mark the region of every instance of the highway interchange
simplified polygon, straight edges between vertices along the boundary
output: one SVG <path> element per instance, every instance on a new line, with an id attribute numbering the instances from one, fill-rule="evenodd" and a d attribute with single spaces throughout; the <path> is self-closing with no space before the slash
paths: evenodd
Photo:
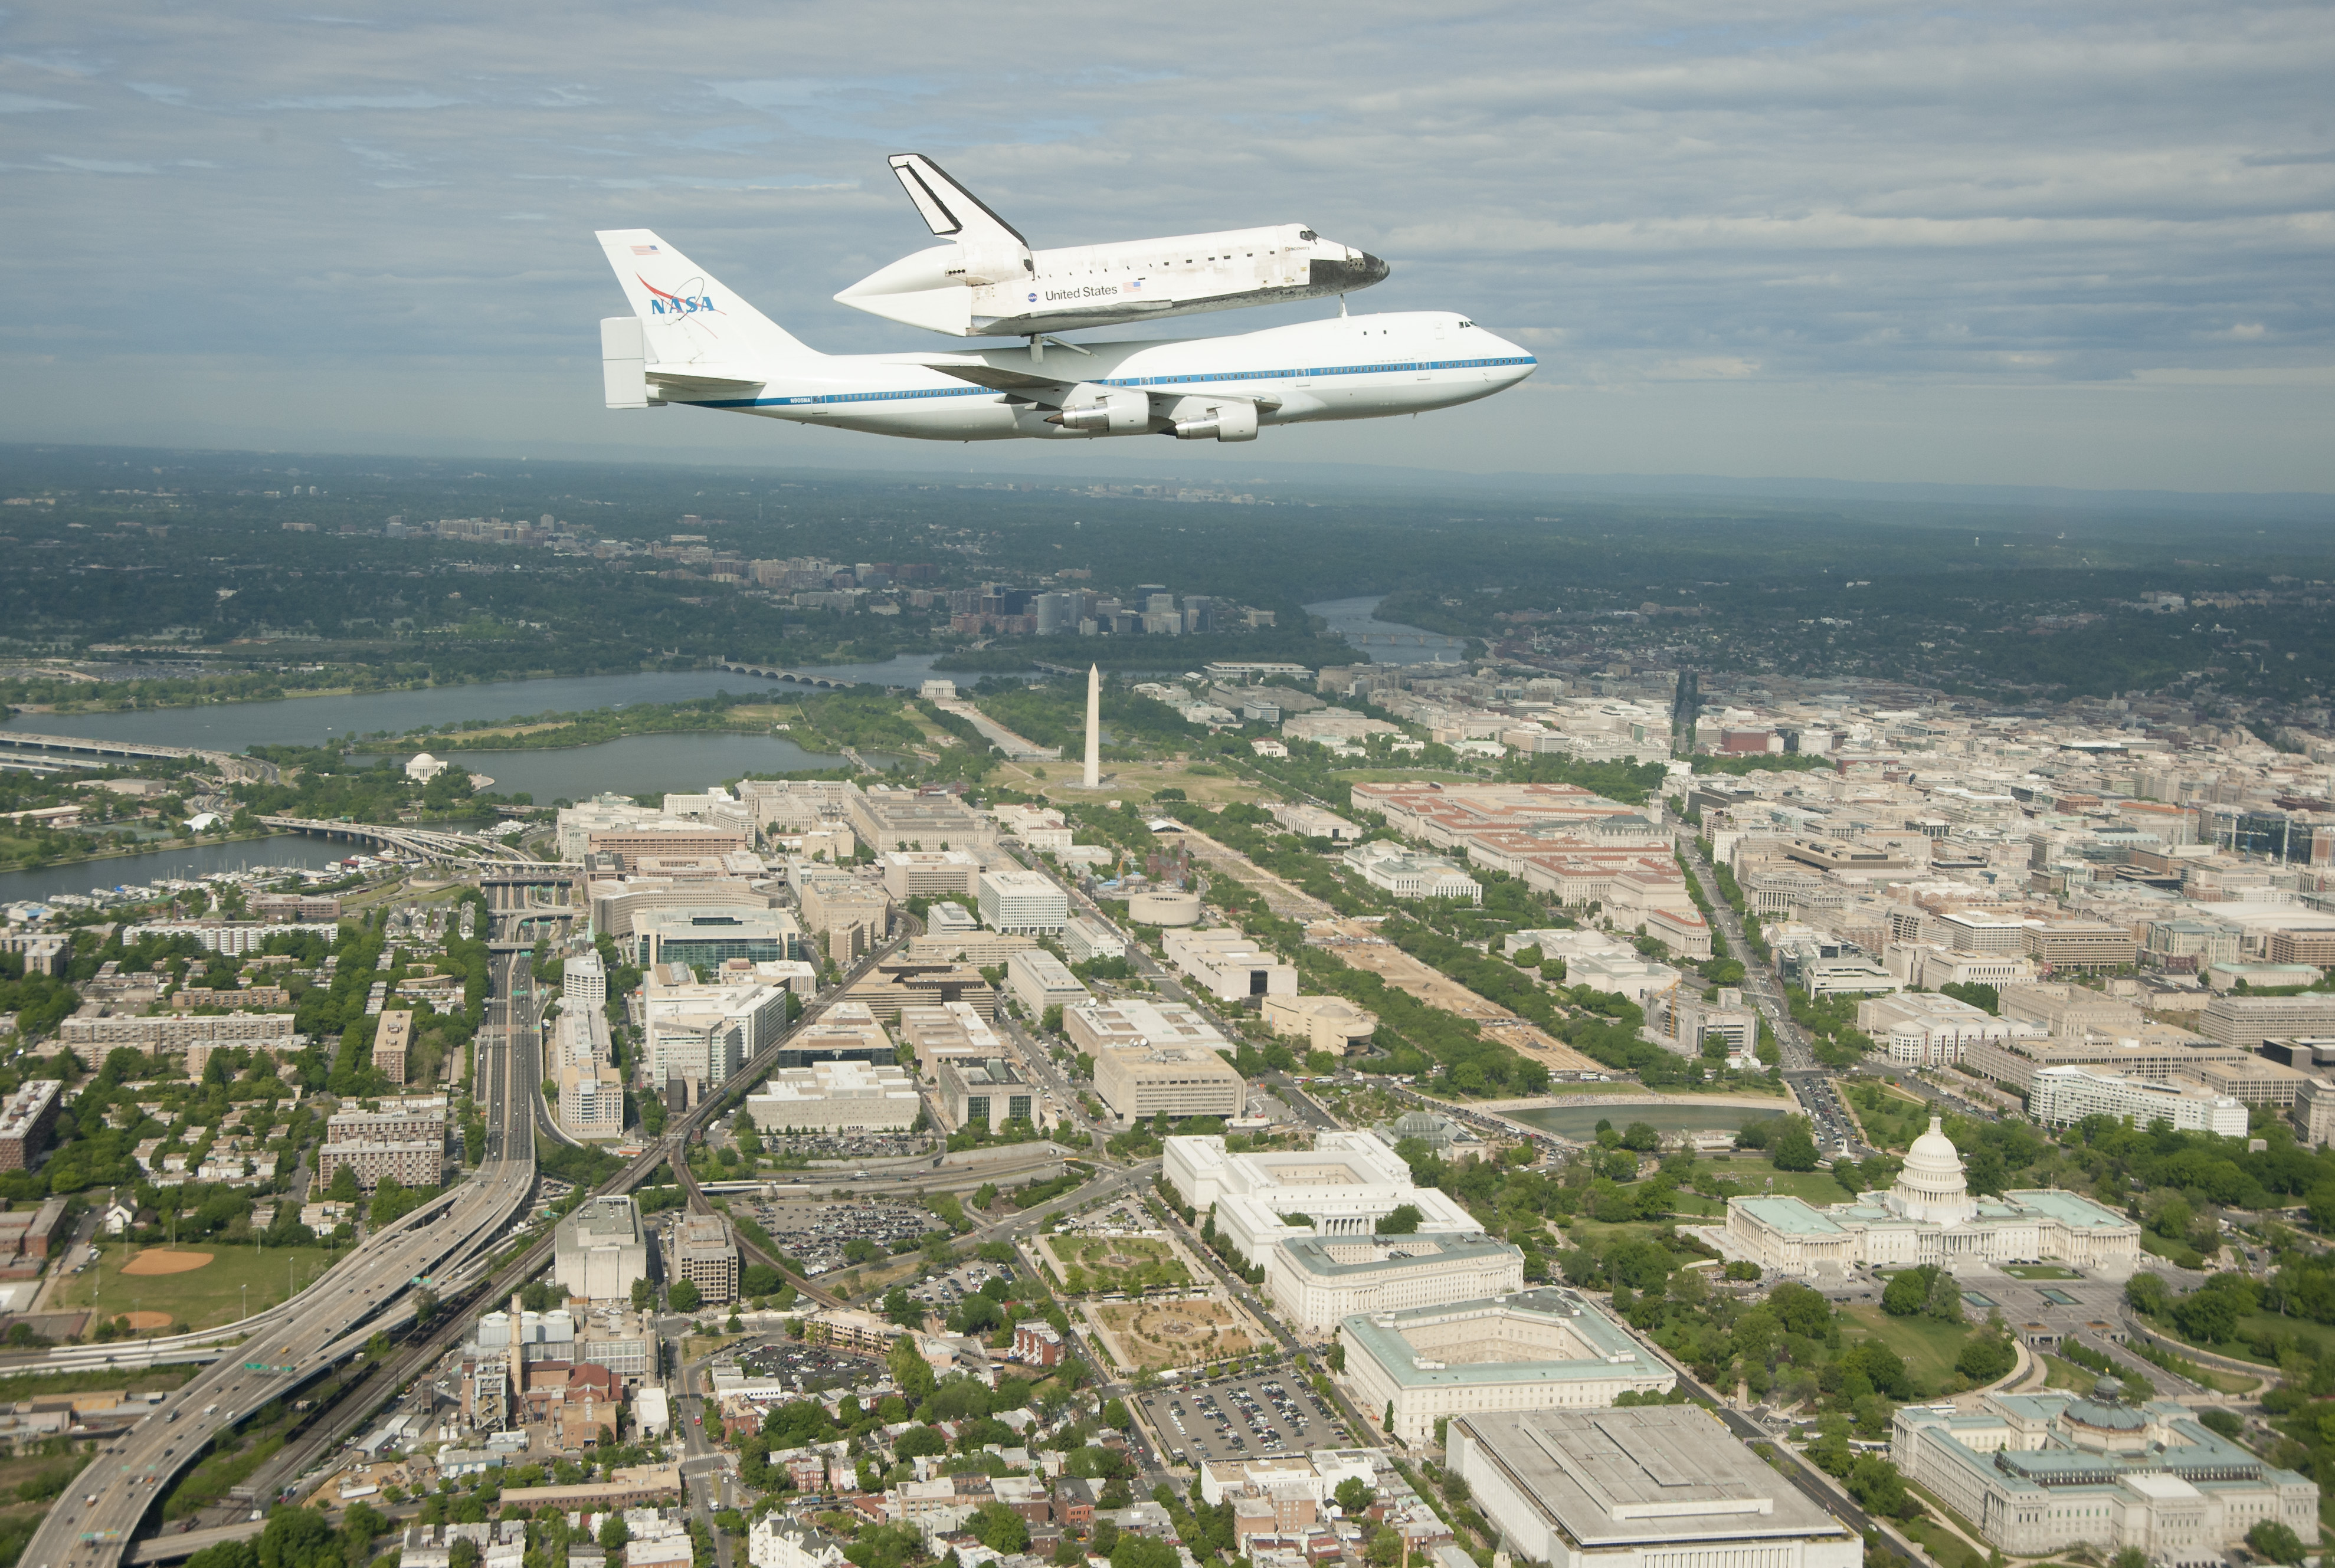
<path id="1" fill-rule="evenodd" d="M 530 1195 L 535 1176 L 528 1103 L 536 1098 L 536 1052 L 509 1050 L 507 1035 L 481 1032 L 478 1069 L 489 1125 L 488 1157 L 478 1176 L 380 1232 L 293 1301 L 209 1337 L 241 1330 L 244 1340 L 121 1437 L 104 1446 L 66 1497 L 45 1516 L 20 1561 L 33 1568 L 115 1568 L 141 1522 L 171 1480 L 202 1456 L 213 1437 L 359 1350 L 373 1331 L 412 1319 L 417 1281 L 446 1282 L 501 1235 Z"/>

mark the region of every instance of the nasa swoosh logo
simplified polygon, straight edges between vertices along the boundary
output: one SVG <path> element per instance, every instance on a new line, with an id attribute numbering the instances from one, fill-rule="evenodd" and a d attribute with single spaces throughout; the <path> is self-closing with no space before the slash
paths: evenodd
<path id="1" fill-rule="evenodd" d="M 658 315 L 720 313 L 706 291 L 708 286 L 702 276 L 691 279 L 681 286 L 683 292 L 674 293 L 663 290 L 636 275 L 653 297 L 651 301 L 652 309 Z"/>

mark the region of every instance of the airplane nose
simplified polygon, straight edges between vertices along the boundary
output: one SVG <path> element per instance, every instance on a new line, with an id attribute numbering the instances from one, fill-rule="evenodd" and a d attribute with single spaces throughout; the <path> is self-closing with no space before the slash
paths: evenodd
<path id="1" fill-rule="evenodd" d="M 1349 248 L 1343 259 L 1313 258 L 1309 262 L 1309 283 L 1312 287 L 1342 292 L 1369 286 L 1385 279 L 1390 273 L 1390 265 L 1380 257 Z"/>
<path id="2" fill-rule="evenodd" d="M 1490 378 L 1499 380 L 1505 384 L 1514 384 L 1530 376 L 1537 368 L 1537 359 L 1519 345 L 1496 337 L 1492 340 L 1498 345 L 1494 357 L 1511 362 L 1487 368 Z"/>

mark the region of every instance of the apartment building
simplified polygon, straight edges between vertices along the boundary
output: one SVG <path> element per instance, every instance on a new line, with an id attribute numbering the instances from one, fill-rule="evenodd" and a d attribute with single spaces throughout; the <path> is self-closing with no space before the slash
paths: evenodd
<path id="1" fill-rule="evenodd" d="M 686 1280 L 696 1286 L 704 1303 L 717 1305 L 733 1302 L 738 1298 L 740 1265 L 737 1244 L 727 1216 L 718 1213 L 685 1215 L 674 1226 L 669 1269 L 673 1280 Z"/>
<path id="2" fill-rule="evenodd" d="M 318 1179 L 328 1187 L 343 1166 L 351 1168 L 361 1189 L 371 1193 L 384 1178 L 392 1177 L 408 1189 L 433 1189 L 441 1185 L 444 1164 L 443 1140 L 414 1139 L 407 1140 L 325 1143 L 318 1151 Z"/>
<path id="3" fill-rule="evenodd" d="M 600 955 L 596 949 L 567 956 L 562 962 L 561 993 L 564 1005 L 568 1011 L 586 1010 L 599 1011 L 605 1008 L 607 997 L 606 971 Z"/>
<path id="4" fill-rule="evenodd" d="M 371 1053 L 371 1066 L 392 1084 L 402 1086 L 408 1076 L 408 1058 L 413 1042 L 412 1032 L 413 1015 L 410 1010 L 384 1010 L 378 1017 Z"/>
<path id="5" fill-rule="evenodd" d="M 30 1079 L 0 1103 L 0 1170 L 25 1170 L 31 1168 L 50 1145 L 62 1106 L 62 1083 L 53 1079 Z"/>

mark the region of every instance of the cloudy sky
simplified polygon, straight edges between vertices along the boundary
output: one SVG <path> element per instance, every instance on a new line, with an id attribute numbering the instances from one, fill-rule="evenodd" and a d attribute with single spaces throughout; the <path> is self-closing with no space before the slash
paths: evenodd
<path id="1" fill-rule="evenodd" d="M 48 0 L 0 12 L 0 211 L 14 239 L 0 260 L 0 438 L 363 450 L 655 454 L 797 462 L 1107 468 L 1106 444 L 937 449 L 680 409 L 617 414 L 600 408 L 596 321 L 622 308 L 591 230 L 650 226 L 816 347 L 847 353 L 945 344 L 832 303 L 834 291 L 930 240 L 883 165 L 887 151 L 927 151 L 1042 246 L 1295 220 L 1390 258 L 1395 269 L 1356 309 L 1458 309 L 1535 348 L 1538 376 L 1493 402 L 1412 420 L 1268 432 L 1252 448 L 1119 442 L 1127 458 L 1257 467 L 1278 459 L 1567 473 L 1694 473 L 2220 490 L 2335 490 L 2335 16 L 2326 5 L 2138 0 L 1938 8 L 1801 0 L 1080 6 L 705 0 L 699 4 L 237 5 Z M 1307 313 L 1282 309 L 1182 323 L 1184 335 L 1251 328 Z"/>

